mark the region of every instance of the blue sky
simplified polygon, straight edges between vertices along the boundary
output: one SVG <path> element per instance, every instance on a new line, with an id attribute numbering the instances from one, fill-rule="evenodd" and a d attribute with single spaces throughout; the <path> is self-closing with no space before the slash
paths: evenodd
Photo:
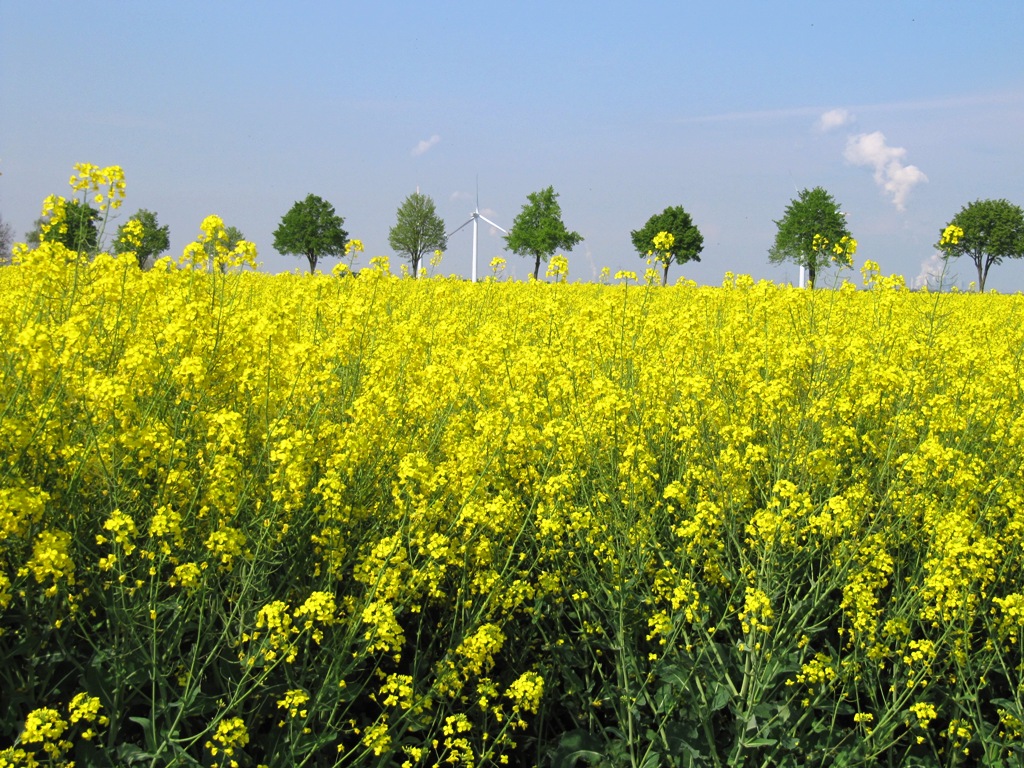
<path id="1" fill-rule="evenodd" d="M 585 238 L 568 256 L 571 279 L 590 279 L 602 268 L 643 270 L 628 234 L 668 205 L 683 205 L 706 237 L 702 260 L 669 273 L 719 285 L 726 270 L 777 280 L 797 280 L 796 268 L 770 265 L 766 256 L 784 208 L 802 187 L 824 186 L 839 201 L 860 244 L 857 261 L 870 258 L 912 282 L 934 265 L 933 246 L 942 227 L 964 204 L 979 198 L 1005 198 L 1024 206 L 1024 2 L 999 0 L 970 4 L 938 1 L 629 3 L 521 2 L 72 2 L 0 0 L 0 215 L 23 236 L 49 193 L 67 194 L 74 162 L 123 166 L 129 183 L 124 215 L 148 207 L 170 228 L 175 255 L 196 236 L 203 216 L 216 212 L 256 243 L 266 271 L 300 269 L 306 262 L 274 252 L 271 234 L 290 205 L 312 192 L 330 201 L 369 256 L 392 255 L 386 239 L 398 206 L 416 187 L 432 197 L 451 231 L 472 213 L 477 182 L 481 212 L 507 228 L 532 192 L 553 184 L 567 225 Z M 511 274 L 524 279 L 532 265 L 504 249 L 500 233 L 480 228 L 480 271 L 494 255 L 506 256 Z M 469 275 L 472 244 L 468 228 L 452 237 L 441 271 Z M 1024 259 L 993 267 L 989 287 L 1024 291 Z M 952 273 L 963 286 L 974 277 L 971 263 L 953 263 Z"/>

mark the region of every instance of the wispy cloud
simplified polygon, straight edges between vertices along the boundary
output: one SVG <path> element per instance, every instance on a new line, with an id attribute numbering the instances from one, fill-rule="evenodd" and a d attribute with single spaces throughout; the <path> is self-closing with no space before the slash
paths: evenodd
<path id="1" fill-rule="evenodd" d="M 827 111 L 820 116 L 816 125 L 817 130 L 824 132 L 828 132 L 849 124 L 853 121 L 853 116 L 848 110 L 838 108 Z"/>
<path id="2" fill-rule="evenodd" d="M 1024 102 L 1024 90 L 967 94 L 940 98 L 892 102 L 882 102 L 854 105 L 848 110 L 831 110 L 837 112 L 847 112 L 852 120 L 853 114 L 945 110 L 969 107 L 1014 105 Z M 803 106 L 771 109 L 727 112 L 714 114 L 685 116 L 672 120 L 673 124 L 695 124 L 729 122 L 751 122 L 780 120 L 812 116 L 823 117 L 824 106 Z"/>
<path id="3" fill-rule="evenodd" d="M 939 98 L 893 102 L 884 102 L 855 106 L 858 112 L 907 112 L 920 111 L 947 110 L 971 107 L 1012 105 L 1024 102 L 1024 90 L 1011 90 L 1009 91 L 973 93 Z"/>
<path id="4" fill-rule="evenodd" d="M 818 114 L 822 111 L 820 107 L 797 107 L 774 109 L 723 113 L 707 115 L 683 117 L 672 121 L 673 123 L 682 125 L 712 123 L 747 121 L 753 122 L 771 120 L 779 120 Z"/>
<path id="5" fill-rule="evenodd" d="M 441 140 L 441 136 L 434 134 L 428 139 L 419 141 L 415 147 L 410 151 L 413 157 L 422 155 L 438 144 Z"/>
<path id="6" fill-rule="evenodd" d="M 874 171 L 874 180 L 890 198 L 898 210 L 903 211 L 910 192 L 917 184 L 928 181 L 927 177 L 920 169 L 913 165 L 905 165 L 903 159 L 906 154 L 906 148 L 889 146 L 883 133 L 876 131 L 849 136 L 844 154 L 845 159 L 851 164 L 872 167 Z"/>

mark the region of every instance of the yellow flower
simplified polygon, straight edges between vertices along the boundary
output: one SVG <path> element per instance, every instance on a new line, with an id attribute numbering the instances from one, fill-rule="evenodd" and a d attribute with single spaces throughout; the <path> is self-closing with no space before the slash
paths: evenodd
<path id="1" fill-rule="evenodd" d="M 525 672 L 511 684 L 504 695 L 513 701 L 514 711 L 522 711 L 532 713 L 538 713 L 544 690 L 544 678 L 536 672 Z"/>
<path id="2" fill-rule="evenodd" d="M 244 722 L 240 717 L 224 718 L 219 722 L 211 739 L 205 742 L 205 746 L 216 760 L 213 765 L 218 767 L 228 765 L 232 768 L 237 768 L 239 764 L 234 758 L 237 749 L 246 746 L 249 742 L 250 737 Z M 227 763 L 222 762 L 221 757 L 229 759 Z"/>
<path id="3" fill-rule="evenodd" d="M 375 756 L 381 756 L 391 747 L 392 741 L 387 724 L 386 719 L 382 719 L 381 721 L 370 726 L 365 729 L 362 736 L 362 743 L 373 752 Z"/>
<path id="4" fill-rule="evenodd" d="M 948 246 L 957 245 L 964 235 L 964 231 L 959 225 L 951 224 L 944 229 L 940 239 L 940 246 Z"/>
<path id="5" fill-rule="evenodd" d="M 174 586 L 181 587 L 188 590 L 193 590 L 199 587 L 202 579 L 203 569 L 199 564 L 192 562 L 184 563 L 175 567 L 173 575 L 169 580 L 169 585 Z"/>
<path id="6" fill-rule="evenodd" d="M 75 586 L 75 565 L 70 554 L 72 542 L 71 534 L 64 531 L 46 529 L 39 534 L 33 547 L 32 556 L 20 572 L 26 575 L 30 572 L 38 584 L 50 581 L 51 585 L 45 593 L 49 596 L 55 596 L 59 583 L 63 582 L 70 586 Z"/>
<path id="7" fill-rule="evenodd" d="M 754 631 L 771 632 L 771 626 L 765 623 L 773 618 L 774 614 L 767 594 L 761 590 L 747 587 L 743 609 L 739 615 L 744 634 Z"/>
<path id="8" fill-rule="evenodd" d="M 94 192 L 93 201 L 101 211 L 105 211 L 108 206 L 112 209 L 119 208 L 125 196 L 126 184 L 123 170 L 118 166 L 110 166 L 103 168 L 87 163 L 78 163 L 73 166 L 78 173 L 70 177 L 69 183 L 73 190 L 87 193 Z"/>
<path id="9" fill-rule="evenodd" d="M 464 639 L 457 649 L 457 653 L 466 659 L 461 670 L 466 677 L 472 675 L 479 675 L 489 670 L 494 664 L 494 657 L 503 647 L 505 640 L 505 635 L 498 626 L 492 623 L 480 625 L 476 632 Z"/>
<path id="10" fill-rule="evenodd" d="M 554 278 L 556 282 L 566 282 L 568 275 L 568 261 L 566 257 L 560 253 L 551 258 L 546 271 L 546 276 L 550 278 Z"/>
<path id="11" fill-rule="evenodd" d="M 335 613 L 336 609 L 335 601 L 332 595 L 321 591 L 315 591 L 293 614 L 297 622 L 303 622 L 303 628 L 312 632 L 311 636 L 318 645 L 323 639 L 323 631 L 321 626 L 327 626 L 336 623 Z"/>
<path id="12" fill-rule="evenodd" d="M 308 713 L 304 706 L 310 699 L 309 693 L 302 689 L 293 689 L 285 692 L 284 696 L 278 700 L 277 705 L 278 708 L 287 710 L 289 717 L 293 718 L 306 718 Z"/>
<path id="13" fill-rule="evenodd" d="M 659 254 L 659 257 L 664 258 L 672 251 L 675 243 L 675 238 L 673 234 L 668 232 L 663 231 L 654 236 L 652 242 L 654 246 L 654 250 Z"/>
<path id="14" fill-rule="evenodd" d="M 136 219 L 130 219 L 123 227 L 121 231 L 120 239 L 122 243 L 132 249 L 137 248 L 141 246 L 145 230 L 141 222 Z"/>
<path id="15" fill-rule="evenodd" d="M 909 707 L 909 711 L 915 715 L 916 721 L 916 725 L 926 731 L 931 721 L 937 718 L 938 714 L 934 705 L 926 702 L 917 702 Z"/>
<path id="16" fill-rule="evenodd" d="M 68 728 L 68 723 L 61 716 L 57 710 L 50 708 L 42 708 L 31 711 L 26 719 L 20 739 L 21 743 L 27 745 L 37 745 L 34 749 L 44 751 L 50 758 L 56 759 L 71 748 L 71 743 L 63 737 Z"/>
<path id="17" fill-rule="evenodd" d="M 235 560 L 245 555 L 246 541 L 246 535 L 240 530 L 230 526 L 224 526 L 210 534 L 206 541 L 206 547 L 214 557 L 220 561 L 220 566 L 225 570 L 230 570 Z"/>
<path id="18" fill-rule="evenodd" d="M 130 516 L 119 509 L 115 509 L 103 524 L 104 529 L 112 534 L 112 540 L 121 547 L 126 555 L 131 555 L 135 548 L 132 538 L 137 534 L 136 525 Z"/>

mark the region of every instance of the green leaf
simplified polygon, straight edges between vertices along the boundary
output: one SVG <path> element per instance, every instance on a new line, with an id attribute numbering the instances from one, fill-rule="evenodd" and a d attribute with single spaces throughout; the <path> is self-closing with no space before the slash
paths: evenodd
<path id="1" fill-rule="evenodd" d="M 744 748 L 753 748 L 769 746 L 773 746 L 777 743 L 777 739 L 763 738 L 758 739 L 746 740 L 742 742 Z"/>
<path id="2" fill-rule="evenodd" d="M 558 747 L 551 758 L 551 768 L 572 768 L 576 765 L 577 761 L 583 759 L 594 765 L 604 759 L 601 751 L 602 743 L 597 737 L 587 731 L 576 730 L 564 734 L 559 741 Z"/>
<path id="3" fill-rule="evenodd" d="M 723 709 L 731 701 L 731 692 L 727 686 L 721 683 L 714 683 L 715 689 L 710 710 L 713 712 Z"/>

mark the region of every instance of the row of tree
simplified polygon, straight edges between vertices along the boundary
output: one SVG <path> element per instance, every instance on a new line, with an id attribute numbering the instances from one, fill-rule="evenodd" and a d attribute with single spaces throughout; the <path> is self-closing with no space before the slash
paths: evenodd
<path id="1" fill-rule="evenodd" d="M 832 263 L 849 264 L 856 245 L 839 204 L 824 188 L 803 189 L 787 206 L 781 219 L 774 222 L 778 229 L 768 257 L 772 263 L 790 262 L 807 270 L 808 283 L 812 288 L 819 272 Z M 967 204 L 947 223 L 936 246 L 946 259 L 967 256 L 978 270 L 977 289 L 984 291 L 990 268 L 1008 258 L 1024 258 L 1024 210 L 1006 200 L 980 200 Z M 323 258 L 342 256 L 351 248 L 344 222 L 330 203 L 312 193 L 286 211 L 273 235 L 273 247 L 283 254 L 305 257 L 312 273 Z M 527 200 L 505 237 L 507 249 L 533 261 L 533 278 L 539 278 L 540 265 L 559 251 L 570 251 L 584 239 L 564 225 L 557 194 L 551 186 L 527 196 Z M 705 242 L 697 226 L 682 206 L 671 206 L 650 217 L 643 227 L 631 232 L 631 241 L 641 257 L 656 261 L 662 268 L 662 282 L 667 284 L 670 265 L 699 260 Z M 409 261 L 412 276 L 419 275 L 425 255 L 447 249 L 446 229 L 432 198 L 416 191 L 401 203 L 388 237 L 391 248 Z M 66 204 L 63 225 L 46 235 L 73 249 L 91 251 L 98 248 L 100 213 L 86 203 L 72 200 Z M 159 225 L 156 214 L 143 208 L 128 219 L 142 224 L 142 245 L 129 244 L 124 238 L 125 224 L 120 226 L 112 246 L 116 253 L 135 251 L 140 267 L 169 249 L 169 227 Z M 11 227 L 0 220 L 0 253 L 9 254 L 13 239 Z M 26 236 L 30 244 L 37 244 L 48 221 L 44 216 Z M 230 249 L 245 237 L 236 227 L 227 227 Z M 655 245 L 655 237 L 665 234 Z"/>
<path id="2" fill-rule="evenodd" d="M 343 255 L 348 234 L 343 228 L 344 221 L 330 204 L 311 193 L 305 200 L 296 202 L 284 216 L 274 234 L 274 248 L 283 254 L 305 256 L 313 273 L 320 258 Z M 559 251 L 570 251 L 583 240 L 582 235 L 565 227 L 557 192 L 551 186 L 528 195 L 527 202 L 515 219 L 505 238 L 507 249 L 533 260 L 533 278 L 539 278 L 540 265 Z M 443 219 L 438 215 L 433 199 L 417 191 L 407 197 L 397 210 L 395 225 L 390 229 L 388 239 L 392 248 L 409 261 L 411 274 L 417 277 L 426 254 L 446 250 L 448 237 Z M 633 242 L 641 253 L 647 255 L 652 252 L 653 237 L 662 231 L 674 234 L 675 250 L 659 254 L 666 282 L 670 264 L 699 259 L 704 239 L 683 207 L 672 207 L 652 217 L 642 229 L 632 233 Z"/>
<path id="3" fill-rule="evenodd" d="M 305 256 L 313 273 L 320 258 L 343 255 L 348 235 L 343 228 L 344 219 L 336 214 L 333 205 L 310 193 L 304 200 L 296 202 L 284 216 L 274 234 L 274 248 L 284 255 Z M 553 186 L 527 196 L 528 202 L 514 222 L 506 237 L 507 248 L 518 254 L 534 259 L 534 278 L 538 276 L 541 262 L 548 260 L 557 250 L 570 250 L 582 240 L 581 234 L 565 228 Z M 438 214 L 433 199 L 417 191 L 407 197 L 397 210 L 395 225 L 390 229 L 388 239 L 392 248 L 409 261 L 411 274 L 415 277 L 419 274 L 424 257 L 431 252 L 447 250 L 446 224 Z"/>
<path id="4" fill-rule="evenodd" d="M 788 261 L 807 269 L 809 284 L 813 287 L 817 272 L 833 263 L 848 265 L 856 244 L 847 226 L 845 215 L 833 197 L 821 187 L 802 190 L 786 208 L 782 219 L 776 221 L 777 235 L 768 256 L 773 263 Z M 990 268 L 1006 259 L 1024 257 L 1024 210 L 1004 199 L 985 199 L 966 204 L 943 229 L 935 246 L 946 260 L 966 256 L 974 263 L 978 274 L 977 289 L 984 292 Z"/>
<path id="5" fill-rule="evenodd" d="M 43 238 L 43 232 L 48 241 L 57 242 L 72 250 L 90 252 L 98 251 L 102 218 L 100 211 L 85 203 L 77 200 L 65 201 L 62 226 L 50 227 L 52 216 L 44 216 L 37 219 L 32 229 L 26 235 L 26 243 L 37 247 Z M 126 222 L 119 226 L 112 244 L 112 250 L 117 254 L 132 252 L 136 257 L 140 268 L 145 268 L 150 260 L 168 251 L 170 245 L 169 226 L 159 224 L 157 214 L 146 209 L 140 209 L 130 216 Z M 0 253 L 9 255 L 13 242 L 13 231 L 10 226 L 0 222 Z M 229 226 L 224 229 L 227 237 L 226 245 L 230 251 L 241 241 L 245 239 L 244 235 L 237 227 Z M 126 236 L 129 222 L 138 222 L 141 226 L 141 241 L 135 242 Z"/>
<path id="6" fill-rule="evenodd" d="M 773 263 L 790 262 L 806 270 L 809 285 L 813 287 L 819 272 L 833 263 L 849 266 L 857 246 L 839 204 L 823 187 L 802 190 L 787 206 L 781 219 L 774 222 L 778 230 L 768 258 Z M 1024 257 L 1024 210 L 1003 199 L 975 201 L 964 206 L 945 227 L 936 246 L 946 258 L 968 256 L 978 271 L 978 290 L 984 290 L 990 268 L 1004 259 Z M 533 277 L 538 278 L 540 265 L 560 250 L 570 251 L 583 240 L 580 234 L 565 227 L 557 194 L 551 186 L 530 195 L 505 238 L 508 250 L 534 260 Z M 304 201 L 295 203 L 275 233 L 274 247 L 282 253 L 305 254 L 313 272 L 319 255 L 342 254 L 346 235 L 332 207 L 312 194 Z M 639 256 L 656 260 L 663 268 L 662 283 L 667 284 L 670 265 L 700 260 L 704 242 L 698 227 L 682 206 L 672 206 L 650 217 L 643 227 L 630 233 Z M 390 246 L 409 260 L 413 277 L 418 274 L 425 254 L 448 247 L 445 226 L 431 198 L 416 191 L 398 208 L 396 225 L 389 231 Z M 661 233 L 670 236 L 656 244 L 655 239 Z"/>

